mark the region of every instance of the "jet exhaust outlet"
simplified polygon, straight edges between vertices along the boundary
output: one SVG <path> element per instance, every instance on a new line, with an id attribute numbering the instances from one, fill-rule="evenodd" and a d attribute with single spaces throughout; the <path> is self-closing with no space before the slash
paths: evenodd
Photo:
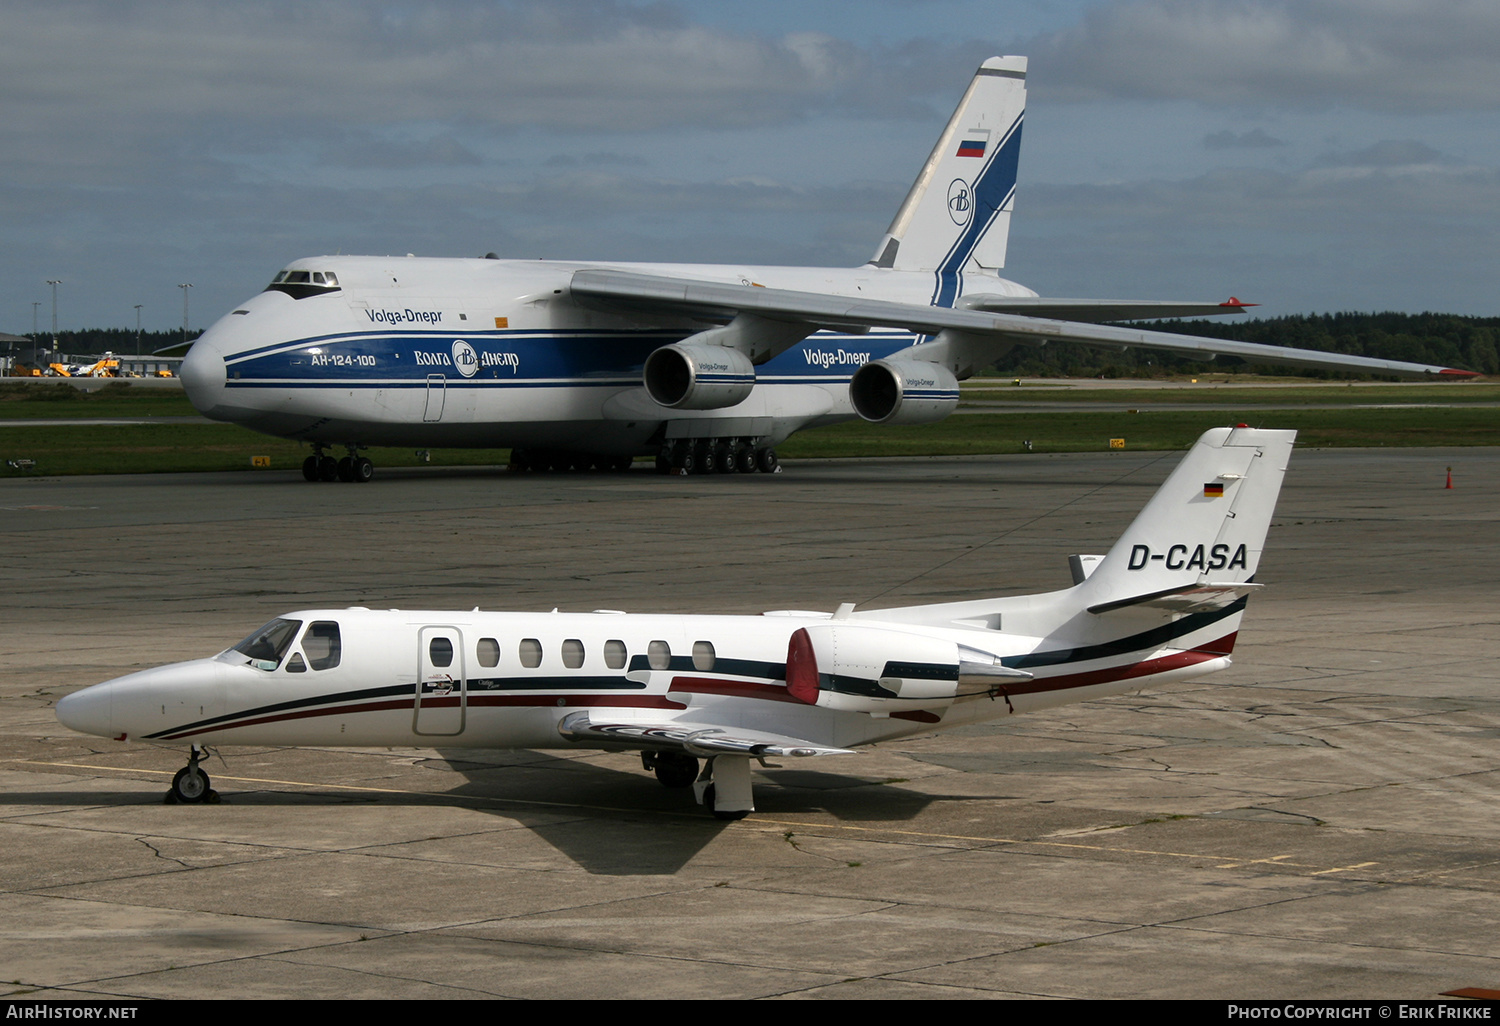
<path id="1" fill-rule="evenodd" d="M 935 422 L 946 418 L 957 406 L 959 394 L 957 377 L 940 364 L 909 360 L 876 360 L 864 364 L 854 374 L 850 383 L 850 399 L 855 412 L 867 422 L 886 424 L 918 424 Z"/>
<path id="2" fill-rule="evenodd" d="M 755 386 L 755 367 L 744 353 L 723 346 L 677 343 L 654 350 L 646 359 L 643 370 L 643 383 L 650 397 L 660 405 L 675 409 L 702 410 L 720 409 L 736 405 L 748 397 Z"/>

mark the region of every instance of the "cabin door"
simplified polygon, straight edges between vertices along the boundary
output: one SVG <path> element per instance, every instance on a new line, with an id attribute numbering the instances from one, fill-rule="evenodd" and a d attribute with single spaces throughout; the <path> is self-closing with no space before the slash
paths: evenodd
<path id="1" fill-rule="evenodd" d="M 413 733 L 431 736 L 449 736 L 461 734 L 465 728 L 466 714 L 466 680 L 464 651 L 461 631 L 455 626 L 428 626 L 420 629 L 418 636 L 418 677 L 416 686 Z"/>
<path id="2" fill-rule="evenodd" d="M 439 422 L 442 418 L 446 395 L 446 377 L 442 374 L 430 374 L 427 376 L 426 401 L 424 411 L 424 422 Z"/>

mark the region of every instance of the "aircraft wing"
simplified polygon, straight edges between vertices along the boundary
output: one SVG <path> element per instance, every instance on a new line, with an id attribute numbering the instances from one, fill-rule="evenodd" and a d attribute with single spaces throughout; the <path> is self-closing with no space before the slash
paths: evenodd
<path id="1" fill-rule="evenodd" d="M 671 750 L 699 757 L 722 755 L 738 755 L 782 757 L 855 754 L 849 750 L 830 747 L 787 736 L 741 728 L 724 728 L 711 725 L 679 722 L 652 723 L 628 721 L 595 721 L 587 710 L 566 715 L 558 724 L 559 734 L 570 740 L 617 744 L 625 748 Z"/>
<path id="2" fill-rule="evenodd" d="M 1258 362 L 1362 372 L 1420 376 L 1475 377 L 1473 372 L 1437 366 L 1154 331 L 1033 315 L 1040 311 L 1066 309 L 1076 316 L 1169 316 L 1161 311 L 1225 311 L 1220 304 L 1158 304 L 1133 304 L 1116 301 L 1040 300 L 1033 306 L 1003 297 L 975 297 L 975 302 L 1031 311 L 1027 314 L 970 308 L 954 308 L 741 285 L 606 269 L 585 269 L 574 272 L 570 288 L 577 297 L 645 311 L 729 322 L 742 315 L 806 327 L 808 335 L 819 329 L 859 331 L 874 327 L 896 328 L 938 337 L 892 356 L 947 365 L 960 379 L 985 366 L 1015 344 L 1041 345 L 1056 340 L 1122 349 L 1136 347 L 1209 357 L 1220 353 Z M 801 340 L 794 337 L 780 345 L 778 352 Z"/>

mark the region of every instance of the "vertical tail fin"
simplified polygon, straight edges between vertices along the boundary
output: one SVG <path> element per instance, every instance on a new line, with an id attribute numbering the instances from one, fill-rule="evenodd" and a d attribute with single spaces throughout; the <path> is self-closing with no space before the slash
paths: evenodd
<path id="1" fill-rule="evenodd" d="M 1139 604 L 1166 604 L 1188 589 L 1231 593 L 1254 578 L 1296 433 L 1295 431 L 1239 428 L 1217 428 L 1206 432 L 1084 583 L 1079 593 L 1090 612 L 1102 612 Z"/>
<path id="2" fill-rule="evenodd" d="M 939 288 L 933 302 L 951 306 L 957 288 L 943 289 L 943 278 L 956 278 L 970 262 L 987 269 L 1003 268 L 1016 179 L 1025 96 L 1026 57 L 991 57 L 980 68 L 908 194 L 870 263 L 883 268 L 938 272 Z"/>

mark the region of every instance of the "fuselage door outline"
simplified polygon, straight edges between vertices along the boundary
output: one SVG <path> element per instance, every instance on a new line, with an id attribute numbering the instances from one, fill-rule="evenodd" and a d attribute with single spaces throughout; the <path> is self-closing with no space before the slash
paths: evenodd
<path id="1" fill-rule="evenodd" d="M 426 736 L 454 736 L 462 733 L 466 725 L 466 687 L 465 654 L 461 629 L 453 626 L 424 626 L 418 630 L 417 677 L 414 702 L 413 733 Z"/>

